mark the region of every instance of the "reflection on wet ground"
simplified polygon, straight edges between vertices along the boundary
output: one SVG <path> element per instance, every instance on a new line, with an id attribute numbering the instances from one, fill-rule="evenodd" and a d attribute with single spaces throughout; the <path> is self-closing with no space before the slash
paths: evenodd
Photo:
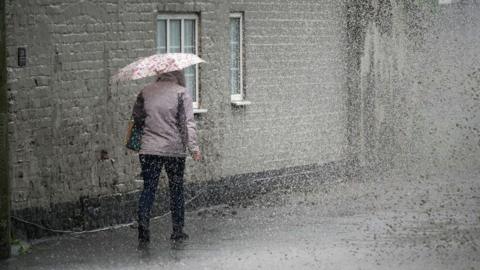
<path id="1" fill-rule="evenodd" d="M 136 228 L 130 227 L 75 237 L 53 239 L 34 245 L 31 253 L 2 262 L 2 269 L 261 269 L 478 269 L 480 242 L 480 173 L 464 173 L 456 175 L 404 175 L 397 174 L 381 177 L 324 183 L 305 191 L 280 190 L 237 205 L 223 205 L 188 213 L 186 230 L 190 235 L 189 241 L 170 243 L 170 219 L 165 217 L 152 223 L 152 242 L 148 250 L 137 251 Z"/>

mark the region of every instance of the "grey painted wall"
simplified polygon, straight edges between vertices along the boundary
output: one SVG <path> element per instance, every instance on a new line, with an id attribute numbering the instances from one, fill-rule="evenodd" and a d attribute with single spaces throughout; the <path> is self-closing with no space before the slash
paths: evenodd
<path id="1" fill-rule="evenodd" d="M 14 210 L 36 207 L 48 209 L 57 203 L 77 201 L 81 198 L 127 193 L 139 189 L 139 168 L 136 156 L 125 150 L 122 144 L 127 121 L 137 91 L 147 80 L 110 86 L 108 78 L 119 68 L 138 58 L 155 52 L 155 22 L 158 12 L 175 12 L 196 13 L 200 15 L 200 54 L 209 63 L 200 66 L 200 103 L 208 112 L 197 116 L 201 146 L 205 160 L 197 165 L 188 159 L 187 181 L 192 182 L 215 180 L 225 176 L 343 160 L 347 155 L 346 129 L 345 50 L 344 1 L 319 1 L 313 0 L 291 1 L 282 0 L 268 1 L 127 1 L 123 0 L 91 1 L 74 1 L 44 0 L 40 1 L 7 1 L 7 46 L 10 144 L 12 199 Z M 247 99 L 253 104 L 243 108 L 233 108 L 229 101 L 228 72 L 228 16 L 231 11 L 244 12 L 245 91 Z M 26 67 L 17 67 L 17 50 L 19 46 L 27 47 L 28 59 Z"/>
<path id="2" fill-rule="evenodd" d="M 424 4 L 411 1 L 371 1 L 372 6 L 371 19 L 366 28 L 361 66 L 361 143 L 362 163 L 374 169 L 381 167 L 400 168 L 427 173 L 438 173 L 447 170 L 480 170 L 480 46 L 480 3 L 476 1 L 466 0 L 447 5 Z"/>

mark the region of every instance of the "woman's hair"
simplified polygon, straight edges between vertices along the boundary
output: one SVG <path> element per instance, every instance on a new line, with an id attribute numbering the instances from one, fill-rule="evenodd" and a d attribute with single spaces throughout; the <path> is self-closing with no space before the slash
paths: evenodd
<path id="1" fill-rule="evenodd" d="M 179 71 L 174 71 L 166 73 L 163 73 L 158 76 L 157 81 L 173 81 L 180 85 L 181 86 L 186 87 L 186 83 L 184 74 L 183 70 L 177 70 Z"/>

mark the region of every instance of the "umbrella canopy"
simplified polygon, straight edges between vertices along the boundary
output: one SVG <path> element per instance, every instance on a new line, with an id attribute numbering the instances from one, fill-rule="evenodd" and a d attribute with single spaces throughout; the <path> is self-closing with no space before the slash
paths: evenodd
<path id="1" fill-rule="evenodd" d="M 169 72 L 180 70 L 199 63 L 206 62 L 195 54 L 183 53 L 167 53 L 165 54 L 156 54 L 148 57 L 142 58 L 126 66 L 118 71 L 111 79 L 112 82 L 116 82 L 134 80 Z"/>

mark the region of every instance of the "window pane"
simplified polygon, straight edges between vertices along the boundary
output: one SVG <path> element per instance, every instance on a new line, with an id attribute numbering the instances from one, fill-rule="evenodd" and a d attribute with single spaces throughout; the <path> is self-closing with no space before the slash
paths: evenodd
<path id="1" fill-rule="evenodd" d="M 184 20 L 184 43 L 183 52 L 187 53 L 191 53 L 195 54 L 196 52 L 195 45 L 196 47 L 195 40 L 195 20 Z M 198 101 L 197 100 L 196 93 L 196 66 L 193 66 L 185 69 L 185 76 L 187 89 L 188 89 L 194 102 Z"/>
<path id="2" fill-rule="evenodd" d="M 231 92 L 232 95 L 236 94 L 240 94 L 239 87 L 239 76 L 238 72 L 231 72 L 230 80 Z"/>
<path id="3" fill-rule="evenodd" d="M 197 101 L 196 90 L 196 68 L 195 66 L 191 66 L 187 68 L 186 67 L 184 74 L 185 74 L 186 86 L 193 100 L 193 102 L 196 102 Z"/>
<path id="4" fill-rule="evenodd" d="M 170 32 L 169 39 L 170 37 L 169 44 L 169 52 L 173 53 L 177 53 L 181 52 L 181 20 L 170 20 Z"/>
<path id="5" fill-rule="evenodd" d="M 157 52 L 160 53 L 166 53 L 167 51 L 167 33 L 166 29 L 167 25 L 166 20 L 158 20 L 157 23 Z"/>
<path id="6" fill-rule="evenodd" d="M 230 18 L 230 82 L 231 94 L 241 94 L 240 77 L 240 70 L 241 66 L 240 59 L 241 54 L 240 49 L 241 51 L 240 44 L 240 18 Z"/>
<path id="7" fill-rule="evenodd" d="M 195 54 L 196 53 L 195 48 L 196 44 L 195 43 L 195 20 L 184 20 L 184 52 L 187 53 L 191 53 Z"/>

